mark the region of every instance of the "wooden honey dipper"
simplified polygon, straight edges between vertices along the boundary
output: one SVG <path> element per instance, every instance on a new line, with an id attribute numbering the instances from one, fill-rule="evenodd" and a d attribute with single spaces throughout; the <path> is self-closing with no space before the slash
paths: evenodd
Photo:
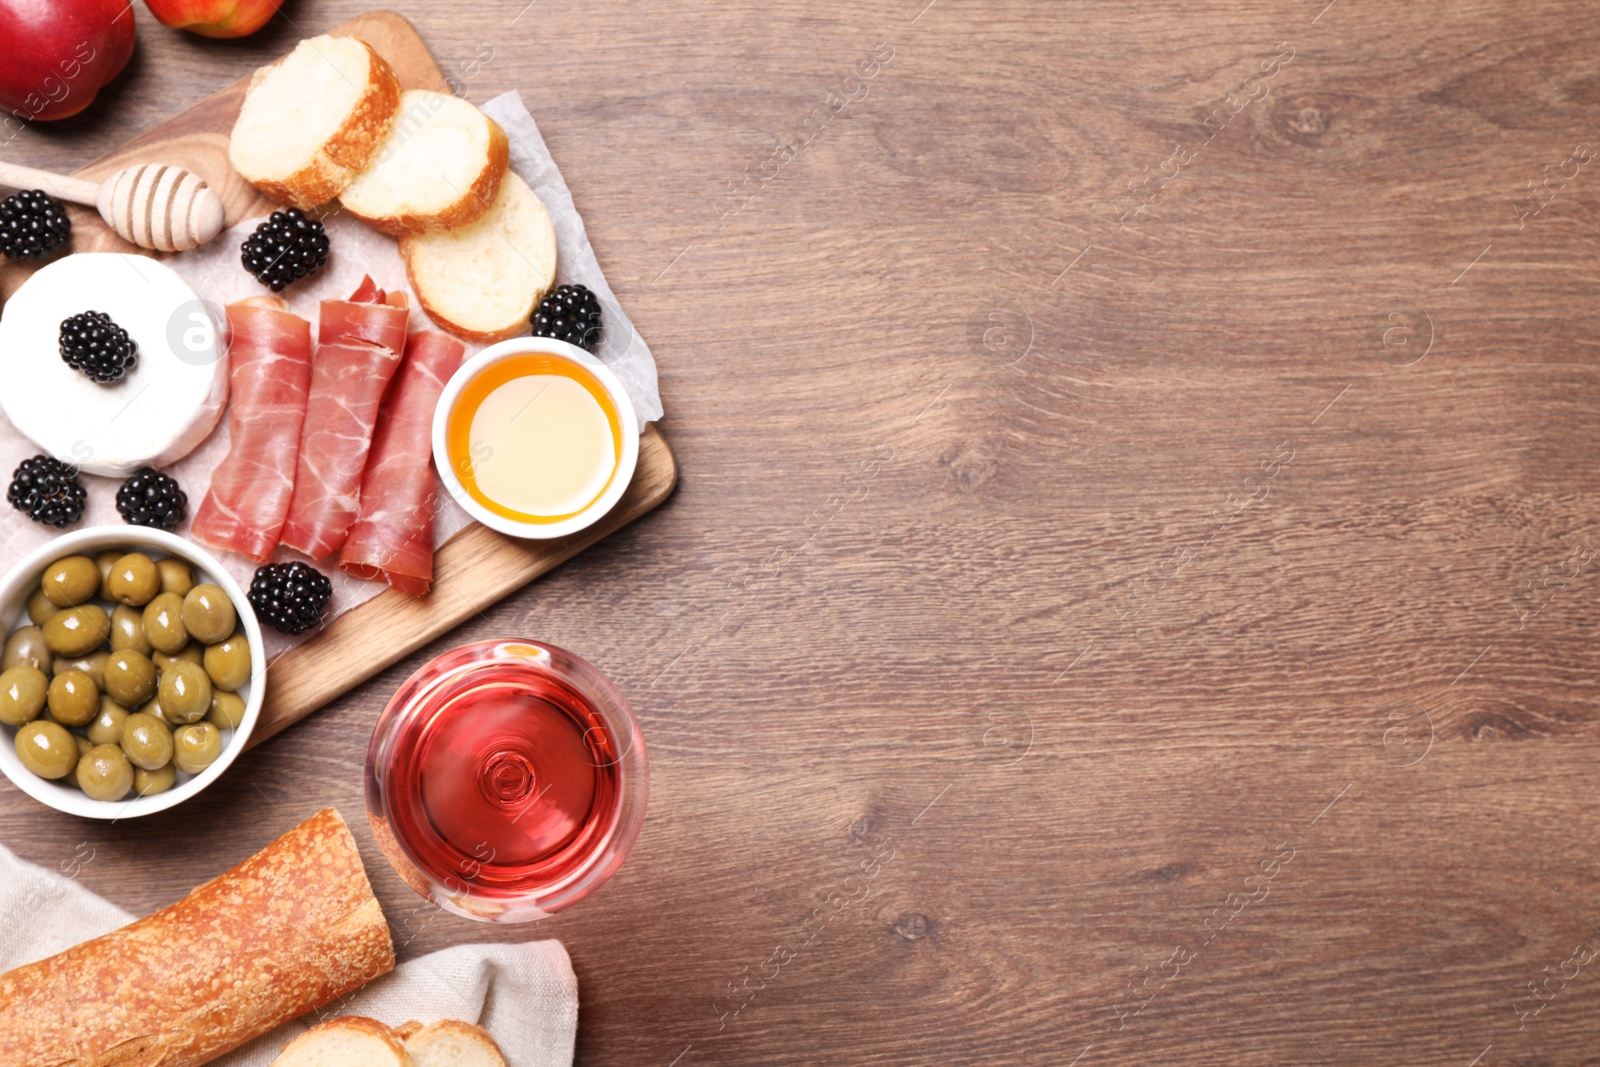
<path id="1" fill-rule="evenodd" d="M 142 247 L 159 251 L 186 251 L 211 240 L 223 229 L 224 209 L 219 197 L 198 176 L 173 165 L 146 163 L 121 169 L 102 182 L 60 175 L 0 161 L 0 184 L 17 188 L 39 188 L 59 198 L 97 208 L 102 218 L 120 237 Z"/>

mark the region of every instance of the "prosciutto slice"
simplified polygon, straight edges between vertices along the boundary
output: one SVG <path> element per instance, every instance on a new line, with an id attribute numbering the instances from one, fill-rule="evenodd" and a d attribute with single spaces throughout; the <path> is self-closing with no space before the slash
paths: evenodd
<path id="1" fill-rule="evenodd" d="M 209 489 L 197 511 L 190 530 L 197 540 L 216 548 L 239 552 L 263 562 L 274 552 L 290 507 L 312 372 L 311 324 L 286 310 L 283 299 L 261 295 L 232 304 L 226 310 L 231 339 L 228 358 L 231 391 L 229 452 L 212 474 Z"/>
<path id="2" fill-rule="evenodd" d="M 360 490 L 360 514 L 340 552 L 339 568 L 362 579 L 383 579 L 390 586 L 414 596 L 427 595 L 432 583 L 434 547 L 432 528 L 436 499 L 436 484 L 431 461 L 431 434 L 435 408 L 448 379 L 460 365 L 466 349 L 460 341 L 439 332 L 421 331 L 408 338 L 404 361 L 381 413 Z"/>
<path id="3" fill-rule="evenodd" d="M 404 292 L 386 294 L 368 277 L 348 301 L 322 301 L 318 338 L 291 506 L 282 533 L 282 543 L 317 560 L 340 548 L 358 514 L 361 479 L 383 396 L 400 362 L 405 343 L 408 310 Z"/>

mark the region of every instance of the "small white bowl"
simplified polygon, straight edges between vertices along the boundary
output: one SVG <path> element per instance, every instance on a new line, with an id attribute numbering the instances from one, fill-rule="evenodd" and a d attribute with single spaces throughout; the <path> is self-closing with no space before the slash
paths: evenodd
<path id="1" fill-rule="evenodd" d="M 553 539 L 581 530 L 597 521 L 614 507 L 632 481 L 638 458 L 639 441 L 636 412 L 627 391 L 615 373 L 589 352 L 561 340 L 523 336 L 491 345 L 463 364 L 447 383 L 436 408 L 432 428 L 434 464 L 451 496 L 476 520 L 501 533 L 525 539 Z M 602 385 L 616 409 L 622 433 L 621 454 L 615 471 L 605 491 L 582 511 L 563 520 L 549 523 L 526 523 L 500 515 L 483 506 L 462 485 L 450 459 L 447 442 L 448 420 L 464 387 L 492 365 L 525 354 L 542 354 L 563 358 L 581 365 Z"/>
<path id="2" fill-rule="evenodd" d="M 164 793 L 115 801 L 96 801 L 72 786 L 38 777 L 23 766 L 14 746 L 15 728 L 0 726 L 0 770 L 22 791 L 54 809 L 87 818 L 114 820 L 143 816 L 171 808 L 196 795 L 217 779 L 243 750 L 260 714 L 264 698 L 266 670 L 261 629 L 244 591 L 209 552 L 175 535 L 159 530 L 129 525 L 93 527 L 63 535 L 33 551 L 0 580 L 0 617 L 5 635 L 28 622 L 25 602 L 38 587 L 44 567 L 62 557 L 76 555 L 94 556 L 105 549 L 125 546 L 130 550 L 149 550 L 153 556 L 174 556 L 190 562 L 202 581 L 217 585 L 230 597 L 252 651 L 251 680 L 237 691 L 245 703 L 245 714 L 238 728 L 225 734 L 224 749 L 216 761 L 199 774 L 180 781 Z"/>

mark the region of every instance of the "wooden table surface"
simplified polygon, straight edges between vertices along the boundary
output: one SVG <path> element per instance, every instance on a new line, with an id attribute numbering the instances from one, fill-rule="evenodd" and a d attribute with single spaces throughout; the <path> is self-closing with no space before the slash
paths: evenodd
<path id="1" fill-rule="evenodd" d="M 1600 29 L 1587 2 L 966 3 L 944 0 L 838 5 L 691 0 L 425 2 L 404 10 L 471 100 L 520 88 L 564 171 L 613 286 L 656 351 L 682 485 L 668 505 L 239 761 L 201 804 L 131 825 L 89 826 L 0 791 L 0 842 L 45 865 L 94 849 L 80 882 L 140 914 L 158 908 L 327 803 L 349 815 L 405 958 L 463 941 L 560 937 L 580 975 L 580 1064 L 1559 1064 L 1592 1057 L 1600 1014 L 1596 626 L 1600 166 Z M 541 925 L 497 930 L 426 909 L 388 870 L 361 818 L 364 744 L 379 707 L 410 670 L 453 644 L 504 633 L 537 636 L 581 652 L 616 679 L 640 713 L 652 758 L 651 813 L 632 858 L 594 899 Z M 357 0 L 290 0 L 284 16 L 247 42 L 216 43 L 162 29 L 141 7 L 133 66 L 88 116 L 17 135 L 4 157 L 68 170 L 200 99 L 253 65 L 362 10 Z"/>

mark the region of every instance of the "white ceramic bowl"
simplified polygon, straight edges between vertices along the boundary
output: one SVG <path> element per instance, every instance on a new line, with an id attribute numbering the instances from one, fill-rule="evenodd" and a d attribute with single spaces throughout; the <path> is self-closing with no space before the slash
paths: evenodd
<path id="1" fill-rule="evenodd" d="M 496 531 L 520 538 L 551 540 L 591 526 L 614 507 L 632 481 L 638 457 L 637 415 L 627 391 L 614 372 L 592 354 L 572 344 L 550 338 L 520 337 L 488 346 L 461 366 L 447 384 L 436 407 L 432 428 L 434 464 L 450 494 L 473 518 Z M 615 472 L 604 492 L 582 511 L 563 520 L 549 523 L 526 523 L 497 514 L 480 504 L 460 482 L 448 452 L 447 435 L 450 416 L 464 387 L 486 369 L 509 358 L 526 354 L 544 354 L 563 358 L 582 365 L 603 386 L 616 409 L 622 432 L 621 454 Z"/>
<path id="2" fill-rule="evenodd" d="M 232 601 L 252 652 L 251 680 L 237 692 L 245 702 L 245 716 L 236 730 L 224 732 L 224 748 L 219 758 L 199 775 L 189 776 L 180 771 L 178 783 L 164 793 L 115 801 L 96 801 L 72 786 L 38 777 L 23 767 L 14 745 L 15 728 L 0 727 L 0 770 L 22 791 L 54 809 L 88 818 L 117 820 L 155 813 L 175 806 L 196 795 L 217 779 L 242 751 L 258 719 L 264 698 L 266 669 L 260 626 L 243 590 L 211 554 L 178 536 L 158 530 L 128 525 L 95 527 L 64 534 L 29 554 L 0 580 L 0 621 L 6 634 L 28 623 L 26 601 L 38 587 L 44 568 L 57 559 L 74 554 L 92 557 L 106 549 L 126 546 L 130 550 L 144 550 L 154 558 L 173 556 L 189 561 L 202 581 L 220 586 Z"/>

